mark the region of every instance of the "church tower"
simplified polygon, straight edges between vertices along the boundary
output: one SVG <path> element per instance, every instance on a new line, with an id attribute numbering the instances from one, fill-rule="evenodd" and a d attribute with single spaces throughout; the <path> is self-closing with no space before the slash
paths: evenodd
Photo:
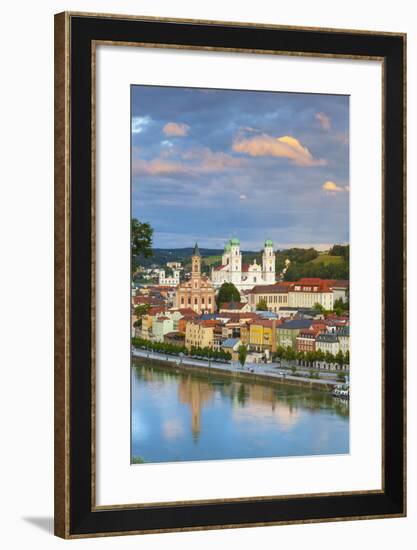
<path id="1" fill-rule="evenodd" d="M 230 241 L 230 281 L 238 288 L 240 288 L 241 281 L 242 275 L 242 255 L 240 251 L 240 241 L 236 238 L 232 238 Z"/>
<path id="2" fill-rule="evenodd" d="M 200 254 L 197 242 L 196 241 L 192 256 L 192 267 L 191 278 L 194 279 L 199 279 L 201 275 L 201 254 Z"/>
<path id="3" fill-rule="evenodd" d="M 267 239 L 264 244 L 264 251 L 262 257 L 262 269 L 264 282 L 267 284 L 275 284 L 275 256 L 272 239 Z"/>

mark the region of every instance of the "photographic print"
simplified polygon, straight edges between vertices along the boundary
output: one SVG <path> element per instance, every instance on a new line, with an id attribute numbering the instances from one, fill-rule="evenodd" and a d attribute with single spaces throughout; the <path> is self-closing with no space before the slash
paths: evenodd
<path id="1" fill-rule="evenodd" d="M 350 338 L 349 301 L 349 96 L 339 95 L 132 85 L 131 94 L 131 464 L 349 454 Z"/>

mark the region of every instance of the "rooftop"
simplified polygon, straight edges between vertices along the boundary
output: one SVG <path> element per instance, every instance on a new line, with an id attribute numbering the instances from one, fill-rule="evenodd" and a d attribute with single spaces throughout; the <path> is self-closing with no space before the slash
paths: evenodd
<path id="1" fill-rule="evenodd" d="M 246 303 L 231 301 L 233 302 L 227 302 L 222 304 L 220 308 L 220 311 L 225 310 L 239 310 L 246 306 Z"/>
<path id="2" fill-rule="evenodd" d="M 266 285 L 257 285 L 252 288 L 249 292 L 251 294 L 268 293 L 266 294 L 279 293 L 288 293 L 289 287 L 289 285 L 280 283 L 276 284 Z"/>
<path id="3" fill-rule="evenodd" d="M 293 320 L 287 321 L 283 323 L 279 326 L 279 328 L 286 329 L 305 329 L 310 328 L 311 324 L 311 320 L 299 319 L 295 319 Z"/>
<path id="4" fill-rule="evenodd" d="M 196 241 L 195 246 L 193 252 L 193 256 L 201 256 L 201 254 L 200 254 L 197 242 Z"/>
<path id="5" fill-rule="evenodd" d="M 316 341 L 319 342 L 332 343 L 336 343 L 338 342 L 338 338 L 337 335 L 329 333 L 322 333 L 318 335 L 317 334 Z"/>
<path id="6" fill-rule="evenodd" d="M 223 341 L 222 346 L 223 347 L 233 348 L 236 344 L 240 342 L 240 339 L 238 338 L 230 338 Z"/>

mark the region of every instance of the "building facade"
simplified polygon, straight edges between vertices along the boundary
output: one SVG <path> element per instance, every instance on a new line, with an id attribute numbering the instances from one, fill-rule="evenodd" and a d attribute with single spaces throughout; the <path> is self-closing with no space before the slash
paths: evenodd
<path id="1" fill-rule="evenodd" d="M 249 347 L 251 351 L 265 352 L 272 353 L 276 351 L 276 320 L 255 320 L 249 326 Z"/>
<path id="2" fill-rule="evenodd" d="M 350 331 L 349 326 L 345 327 L 342 327 L 337 333 L 338 338 L 339 342 L 339 349 L 345 354 L 350 351 Z"/>
<path id="3" fill-rule="evenodd" d="M 213 348 L 214 332 L 217 322 L 213 320 L 204 321 L 198 320 L 186 322 L 185 333 L 185 347 L 189 350 L 193 347 L 205 348 L 206 347 Z"/>
<path id="4" fill-rule="evenodd" d="M 324 353 L 329 352 L 334 355 L 338 354 L 339 348 L 339 342 L 338 338 L 336 334 L 328 333 L 320 333 L 316 338 L 316 350 L 320 350 Z"/>
<path id="5" fill-rule="evenodd" d="M 240 250 L 240 241 L 236 238 L 232 238 L 225 246 L 222 258 L 222 264 L 212 269 L 211 280 L 215 288 L 219 288 L 223 283 L 228 282 L 232 283 L 241 291 L 253 288 L 256 284 L 271 284 L 275 283 L 275 253 L 273 247 L 273 242 L 269 239 L 265 240 L 262 258 L 262 265 L 258 264 L 255 259 L 252 264 L 242 264 L 242 254 Z"/>
<path id="6" fill-rule="evenodd" d="M 334 303 L 334 297 L 332 289 L 328 281 L 318 278 L 302 278 L 291 286 L 288 295 L 288 305 L 291 307 L 298 307 L 311 308 L 318 303 L 326 310 L 332 310 Z"/>
<path id="7" fill-rule="evenodd" d="M 288 306 L 288 298 L 289 286 L 288 284 L 276 283 L 277 284 L 265 285 L 255 285 L 247 294 L 248 303 L 252 311 L 256 311 L 258 305 L 260 301 L 265 301 L 269 311 L 278 312 L 280 309 Z"/>
<path id="8" fill-rule="evenodd" d="M 216 310 L 215 295 L 215 290 L 212 283 L 209 278 L 201 275 L 201 256 L 196 242 L 192 257 L 192 267 L 191 276 L 189 280 L 178 284 L 175 291 L 174 302 L 174 306 L 178 308 L 191 308 L 197 313 L 212 313 Z"/>
<path id="9" fill-rule="evenodd" d="M 277 326 L 277 334 L 276 339 L 278 347 L 288 348 L 289 347 L 295 350 L 296 348 L 296 339 L 299 334 L 301 330 L 309 329 L 311 325 L 311 321 L 302 319 L 295 319 L 283 323 Z"/>
<path id="10" fill-rule="evenodd" d="M 316 348 L 316 332 L 311 329 L 304 329 L 299 332 L 296 338 L 296 343 L 295 350 L 297 353 L 300 352 L 308 353 L 309 352 L 314 352 Z"/>
<path id="11" fill-rule="evenodd" d="M 166 276 L 166 273 L 164 269 L 159 270 L 159 285 L 170 286 L 177 286 L 180 282 L 180 271 L 176 269 L 173 270 L 172 275 L 173 276 Z"/>

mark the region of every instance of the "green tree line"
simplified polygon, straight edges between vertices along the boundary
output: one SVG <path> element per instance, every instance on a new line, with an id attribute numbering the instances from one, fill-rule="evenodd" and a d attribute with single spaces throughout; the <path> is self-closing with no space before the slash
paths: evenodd
<path id="1" fill-rule="evenodd" d="M 340 368 L 345 365 L 349 365 L 350 360 L 349 351 L 344 354 L 341 350 L 335 355 L 329 352 L 324 352 L 320 350 L 305 352 L 297 352 L 289 346 L 286 348 L 279 346 L 273 355 L 273 360 L 284 360 L 293 364 L 297 361 L 303 361 L 312 364 L 316 362 L 324 362 L 334 364 L 338 364 Z"/>
<path id="2" fill-rule="evenodd" d="M 203 348 L 192 346 L 189 351 L 185 346 L 163 342 L 153 342 L 145 339 L 133 337 L 132 340 L 132 345 L 139 348 L 152 350 L 153 351 L 175 355 L 182 353 L 185 355 L 195 357 L 200 357 L 206 359 L 218 359 L 227 361 L 231 359 L 231 354 L 222 350 L 214 350 L 208 347 Z"/>

